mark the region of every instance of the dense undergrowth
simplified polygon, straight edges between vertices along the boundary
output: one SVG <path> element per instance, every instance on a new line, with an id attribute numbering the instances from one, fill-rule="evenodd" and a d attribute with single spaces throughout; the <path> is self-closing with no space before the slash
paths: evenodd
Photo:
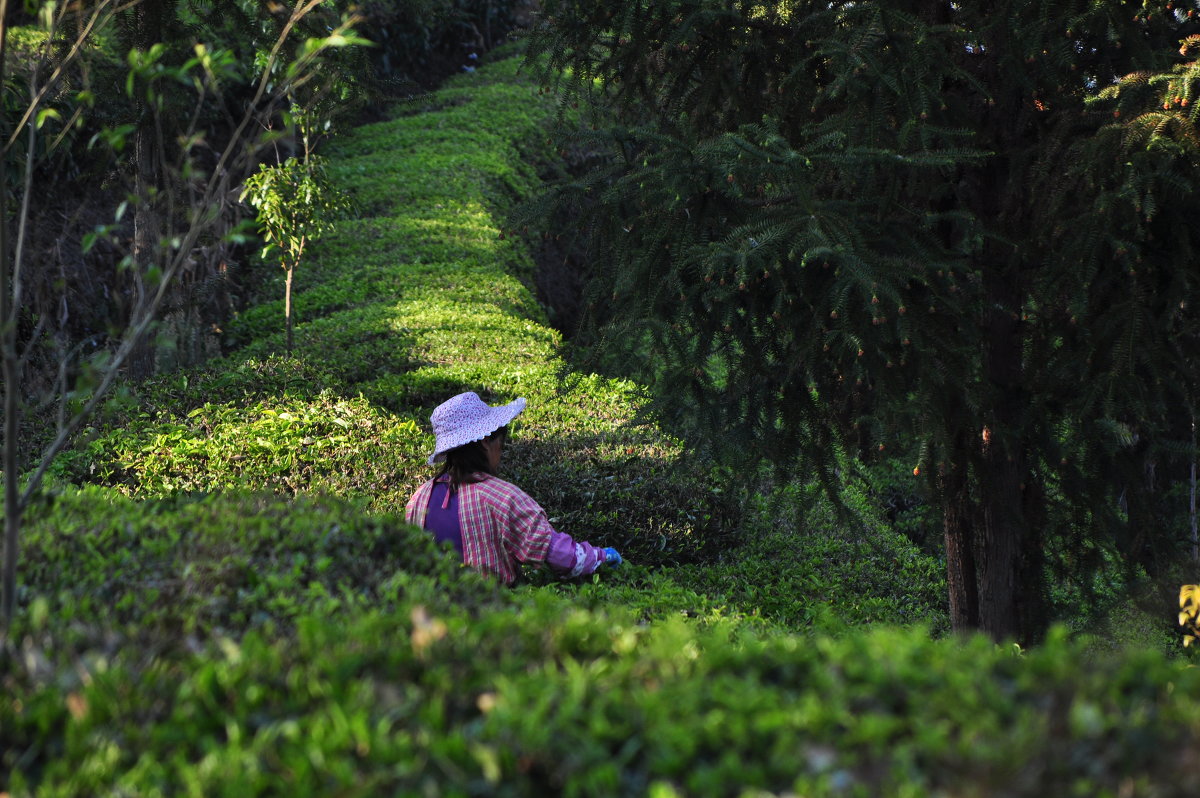
<path id="1" fill-rule="evenodd" d="M 360 217 L 342 224 L 298 271 L 296 356 L 282 359 L 282 303 L 268 296 L 226 329 L 230 352 L 221 360 L 126 390 L 56 467 L 49 500 L 32 509 L 23 544 L 21 609 L 11 648 L 0 655 L 0 792 L 14 795 L 739 795 L 1189 795 L 1199 788 L 1200 675 L 1154 650 L 1096 651 L 1059 633 L 1031 653 L 946 637 L 941 566 L 868 513 L 847 525 L 806 485 L 783 487 L 770 496 L 743 497 L 651 427 L 631 425 L 639 406 L 636 386 L 585 375 L 559 383 L 558 344 L 530 290 L 533 265 L 521 242 L 500 234 L 504 210 L 535 187 L 551 108 L 509 61 L 500 61 L 335 143 L 331 172 L 356 198 Z M 407 495 L 427 475 L 428 413 L 440 400 L 473 389 L 490 401 L 530 399 L 504 467 L 567 531 L 625 552 L 628 564 L 582 583 L 561 583 L 536 570 L 517 590 L 504 589 L 452 563 L 400 517 Z"/>

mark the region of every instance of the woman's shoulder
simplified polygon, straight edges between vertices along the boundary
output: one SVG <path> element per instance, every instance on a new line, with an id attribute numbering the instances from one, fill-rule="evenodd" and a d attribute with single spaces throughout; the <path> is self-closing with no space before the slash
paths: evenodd
<path id="1" fill-rule="evenodd" d="M 440 482 L 445 482 L 449 481 L 449 476 L 442 474 L 440 474 L 435 476 L 425 479 L 414 488 L 414 494 L 431 490 L 436 483 Z"/>
<path id="2" fill-rule="evenodd" d="M 481 473 L 476 475 L 483 478 L 478 482 L 474 483 L 469 487 L 488 500 L 509 504 L 514 503 L 533 502 L 532 498 L 518 486 L 496 476 Z"/>
<path id="3" fill-rule="evenodd" d="M 470 483 L 471 487 L 481 492 L 490 493 L 506 494 L 515 491 L 520 491 L 519 487 L 512 483 L 493 475 L 482 472 L 476 472 L 474 475 L 477 480 L 476 482 Z"/>
<path id="4" fill-rule="evenodd" d="M 424 493 L 426 493 L 431 490 L 435 480 L 431 478 L 422 482 L 415 487 L 410 497 L 414 499 Z"/>

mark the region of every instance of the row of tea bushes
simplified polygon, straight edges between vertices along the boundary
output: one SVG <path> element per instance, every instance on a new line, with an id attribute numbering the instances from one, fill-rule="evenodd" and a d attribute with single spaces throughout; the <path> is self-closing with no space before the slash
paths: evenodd
<path id="1" fill-rule="evenodd" d="M 1191 796 L 1200 786 L 1196 755 L 1200 741 L 1200 674 L 1151 651 L 1097 657 L 1058 634 L 1034 652 L 1009 651 L 978 638 L 932 640 L 924 627 L 799 636 L 713 612 L 698 621 L 658 616 L 651 622 L 618 602 L 590 608 L 544 589 L 501 590 L 429 553 L 391 522 L 305 503 L 303 516 L 279 536 L 279 557 L 256 552 L 248 563 L 277 589 L 245 601 L 263 616 L 245 625 L 203 607 L 204 585 L 221 595 L 221 574 L 198 577 L 179 607 L 199 608 L 197 621 L 129 585 L 153 577 L 153 563 L 111 588 L 108 596 L 137 595 L 102 641 L 35 613 L 20 653 L 25 664 L 0 670 L 0 771 L 9 775 L 0 787 L 14 796 L 496 795 L 501 796 L 784 795 Z M 370 559 L 404 566 L 364 586 L 323 576 L 320 563 L 298 562 L 290 542 L 323 529 L 367 540 L 348 561 L 371 568 Z M 209 640 L 156 648 L 146 628 L 177 623 L 218 630 Z M 196 534 L 203 540 L 220 517 L 202 502 L 155 511 L 165 528 L 211 515 Z M 106 556 L 123 567 L 118 544 Z"/>

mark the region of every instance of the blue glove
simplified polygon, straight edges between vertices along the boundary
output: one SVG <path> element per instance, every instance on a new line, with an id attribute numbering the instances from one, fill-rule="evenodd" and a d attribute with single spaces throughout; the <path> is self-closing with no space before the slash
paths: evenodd
<path id="1" fill-rule="evenodd" d="M 608 547 L 603 549 L 605 555 L 604 564 L 613 566 L 620 565 L 623 561 L 622 557 L 615 548 Z"/>

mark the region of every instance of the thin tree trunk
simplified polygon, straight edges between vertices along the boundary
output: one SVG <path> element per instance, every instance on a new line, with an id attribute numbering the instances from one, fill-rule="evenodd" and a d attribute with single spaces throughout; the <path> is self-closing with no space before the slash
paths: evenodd
<path id="1" fill-rule="evenodd" d="M 300 262 L 307 242 L 307 236 L 301 236 L 296 251 L 287 257 L 286 270 L 285 297 L 286 356 L 291 357 L 293 349 L 293 332 L 294 326 L 292 308 L 292 291 L 295 266 Z"/>
<path id="2" fill-rule="evenodd" d="M 6 642 L 15 608 L 16 578 L 21 508 L 19 500 L 17 464 L 18 392 L 18 364 L 16 346 L 16 310 L 12 306 L 12 269 L 8 220 L 7 190 L 0 188 L 0 357 L 4 381 L 3 422 L 4 435 L 2 461 L 4 484 L 4 517 L 3 573 L 0 588 L 0 643 Z M 8 0 L 0 0 L 0 87 L 5 84 L 8 28 L 6 24 Z M 8 186 L 5 151 L 0 149 L 0 187 Z M 7 141 L 7 123 L 0 127 L 0 141 Z"/>
<path id="3" fill-rule="evenodd" d="M 136 317 L 148 298 L 144 277 L 154 264 L 156 255 L 155 250 L 158 233 L 158 221 L 149 195 L 155 182 L 153 128 L 143 120 L 139 125 L 135 137 L 136 194 L 138 201 L 134 212 L 132 250 L 135 266 L 133 278 L 136 299 L 129 319 Z M 153 339 L 145 336 L 138 344 L 129 359 L 129 374 L 135 381 L 153 376 L 155 355 Z"/>
<path id="4" fill-rule="evenodd" d="M 285 293 L 285 315 L 286 337 L 286 356 L 291 357 L 293 346 L 292 292 L 293 279 L 294 271 L 294 264 L 289 263 L 286 274 Z"/>
<path id="5" fill-rule="evenodd" d="M 1200 535 L 1198 535 L 1197 512 L 1197 466 L 1195 450 L 1196 446 L 1196 423 L 1193 415 L 1192 424 L 1192 443 L 1193 449 L 1190 472 L 1190 502 L 1189 506 L 1190 524 L 1190 536 L 1192 547 L 1192 557 L 1193 563 L 1200 563 Z"/>
<path id="6" fill-rule="evenodd" d="M 132 253 L 136 266 L 133 277 L 136 297 L 130 319 L 137 316 L 149 294 L 143 278 L 157 260 L 156 246 L 161 234 L 156 202 L 150 195 L 158 183 L 156 140 L 154 123 L 145 98 L 139 94 L 136 111 L 138 116 L 134 141 L 135 191 L 138 201 L 134 209 Z M 172 12 L 174 4 L 171 0 L 143 0 L 133 11 L 136 22 L 133 44 L 138 50 L 147 51 L 163 38 L 167 15 Z M 136 381 L 154 375 L 155 345 L 152 337 L 146 336 L 141 339 L 129 358 L 129 374 Z"/>

